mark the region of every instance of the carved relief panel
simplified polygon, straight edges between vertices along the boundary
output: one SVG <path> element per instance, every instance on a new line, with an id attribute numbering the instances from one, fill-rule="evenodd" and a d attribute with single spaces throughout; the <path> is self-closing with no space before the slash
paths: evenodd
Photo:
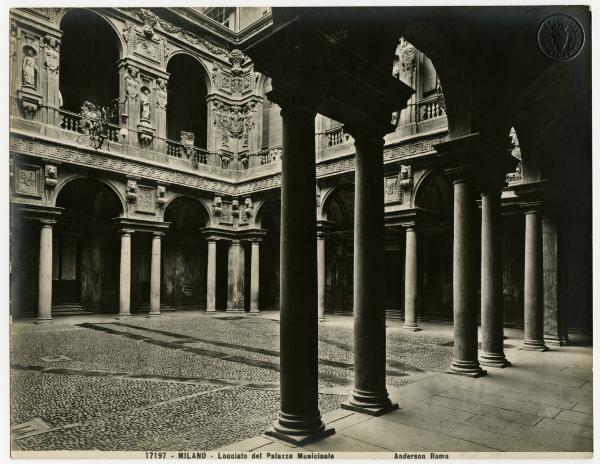
<path id="1" fill-rule="evenodd" d="M 43 174 L 40 166 L 27 164 L 23 164 L 13 161 L 10 167 L 11 169 L 11 189 L 12 193 L 21 196 L 26 196 L 30 197 L 41 198 L 43 185 Z"/>

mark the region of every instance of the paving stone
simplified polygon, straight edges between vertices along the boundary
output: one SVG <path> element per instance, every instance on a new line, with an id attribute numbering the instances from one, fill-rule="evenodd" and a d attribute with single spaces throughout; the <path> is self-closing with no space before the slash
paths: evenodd
<path id="1" fill-rule="evenodd" d="M 424 429 L 406 425 L 389 419 L 391 414 L 397 414 L 397 410 L 381 417 L 385 420 L 375 420 L 361 423 L 343 430 L 341 434 L 385 448 L 397 451 L 409 450 L 414 451 L 429 450 L 444 451 L 491 451 L 490 448 L 450 436 L 443 433 L 435 433 Z"/>
<path id="2" fill-rule="evenodd" d="M 313 451 L 330 451 L 331 449 L 342 450 L 345 452 L 380 452 L 393 451 L 392 449 L 388 449 L 343 435 L 338 433 L 323 440 L 305 445 L 304 448 Z"/>
<path id="3" fill-rule="evenodd" d="M 224 446 L 217 450 L 224 451 L 252 451 L 263 446 L 270 444 L 272 441 L 263 436 L 259 435 L 254 437 Z"/>
<path id="4" fill-rule="evenodd" d="M 591 426 L 576 424 L 569 422 L 546 418 L 545 418 L 537 424 L 536 427 L 542 430 L 547 430 L 586 438 L 593 439 L 593 430 Z"/>
<path id="5" fill-rule="evenodd" d="M 484 404 L 480 404 L 474 401 L 470 402 L 458 400 L 441 396 L 437 396 L 429 400 L 431 405 L 444 407 L 458 410 L 471 412 L 477 414 L 498 418 L 517 423 L 529 425 L 533 425 L 539 422 L 543 418 L 540 416 L 512 411 L 491 406 Z"/>
<path id="6" fill-rule="evenodd" d="M 475 402 L 510 410 L 540 416 L 554 418 L 561 410 L 560 408 L 543 405 L 536 403 L 531 403 L 514 399 L 510 399 L 495 395 L 478 393 L 459 388 L 445 391 L 439 395 L 468 402 Z"/>
<path id="7" fill-rule="evenodd" d="M 576 424 L 589 426 L 593 426 L 593 416 L 582 412 L 572 411 L 563 410 L 557 415 L 555 419 L 572 423 Z"/>
<path id="8" fill-rule="evenodd" d="M 540 444 L 547 449 L 555 448 L 559 451 L 565 451 L 580 452 L 593 450 L 593 441 L 589 439 L 578 437 L 563 433 L 537 428 L 539 427 L 518 424 L 498 419 L 477 415 L 466 421 L 466 424 L 473 425 L 494 433 L 500 433 L 529 441 L 534 441 Z"/>
<path id="9" fill-rule="evenodd" d="M 448 422 L 460 423 L 464 422 L 476 414 L 472 412 L 461 411 L 444 407 L 436 406 L 430 403 L 430 400 L 425 400 L 408 408 L 403 408 L 400 412 L 405 411 L 409 411 L 416 415 L 426 418 L 432 418 L 450 421 Z"/>
<path id="10" fill-rule="evenodd" d="M 593 414 L 593 402 L 591 401 L 580 401 L 571 409 L 574 411 L 580 412 L 588 414 Z"/>

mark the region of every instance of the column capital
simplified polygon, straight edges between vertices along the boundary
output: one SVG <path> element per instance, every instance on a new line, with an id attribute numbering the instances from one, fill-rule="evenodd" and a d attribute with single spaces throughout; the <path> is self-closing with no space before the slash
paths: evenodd
<path id="1" fill-rule="evenodd" d="M 134 229 L 124 228 L 120 228 L 119 230 L 119 234 L 124 235 L 131 235 L 135 233 L 135 231 Z"/>
<path id="2" fill-rule="evenodd" d="M 57 223 L 57 220 L 53 219 L 40 219 L 39 222 L 40 222 L 42 227 L 47 227 L 51 228 L 53 225 Z"/>
<path id="3" fill-rule="evenodd" d="M 165 235 L 165 233 L 161 231 L 153 231 L 152 233 L 153 237 L 157 237 L 159 238 Z"/>
<path id="4" fill-rule="evenodd" d="M 317 238 L 326 238 L 329 234 L 333 228 L 335 223 L 331 221 L 325 220 L 318 220 L 317 223 Z"/>
<path id="5" fill-rule="evenodd" d="M 533 211 L 540 211 L 544 203 L 546 190 L 547 190 L 547 180 L 540 180 L 542 181 L 523 183 L 514 185 L 512 188 L 520 201 L 520 208 L 526 212 Z"/>
<path id="6" fill-rule="evenodd" d="M 504 187 L 506 174 L 512 171 L 518 163 L 517 159 L 510 155 L 508 141 L 493 141 L 483 138 L 478 132 L 465 136 L 456 138 L 434 145 L 441 166 L 453 183 L 471 182 L 478 185 L 481 189 L 486 191 Z"/>
<path id="7" fill-rule="evenodd" d="M 137 219 L 119 217 L 113 219 L 112 222 L 117 225 L 119 229 L 129 229 L 136 232 L 145 232 L 149 233 L 160 232 L 166 231 L 170 227 L 171 223 L 169 222 L 163 222 L 149 221 Z"/>

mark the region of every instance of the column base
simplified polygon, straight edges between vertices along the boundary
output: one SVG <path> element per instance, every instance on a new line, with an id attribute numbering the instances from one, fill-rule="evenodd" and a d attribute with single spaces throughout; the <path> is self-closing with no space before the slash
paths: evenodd
<path id="1" fill-rule="evenodd" d="M 487 375 L 487 371 L 482 369 L 478 361 L 462 361 L 454 360 L 449 369 L 445 372 L 449 374 L 468 376 L 469 377 L 476 378 Z"/>
<path id="2" fill-rule="evenodd" d="M 161 316 L 161 313 L 160 312 L 152 313 L 151 311 L 148 315 L 148 317 L 156 317 Z"/>
<path id="3" fill-rule="evenodd" d="M 315 442 L 335 434 L 335 429 L 324 427 L 322 431 L 307 435 L 290 435 L 277 431 L 274 427 L 264 432 L 264 435 L 270 438 L 274 438 L 293 445 L 296 446 L 301 447 L 307 444 Z"/>
<path id="4" fill-rule="evenodd" d="M 44 324 L 51 323 L 55 320 L 51 317 L 37 317 L 34 322 L 36 324 Z"/>
<path id="5" fill-rule="evenodd" d="M 549 349 L 544 343 L 544 341 L 534 340 L 527 340 L 523 342 L 523 344 L 517 349 L 521 350 L 532 351 L 537 351 L 542 352 L 549 351 Z"/>
<path id="6" fill-rule="evenodd" d="M 349 402 L 343 403 L 341 404 L 341 408 L 347 410 L 373 416 L 380 416 L 399 408 L 398 404 L 390 401 L 389 405 L 381 407 L 360 406 L 354 405 Z"/>
<path id="7" fill-rule="evenodd" d="M 249 313 L 252 314 L 258 314 L 260 311 L 257 309 L 250 309 Z"/>
<path id="8" fill-rule="evenodd" d="M 133 316 L 130 314 L 120 314 L 115 318 L 118 320 L 130 318 Z"/>
<path id="9" fill-rule="evenodd" d="M 416 324 L 404 324 L 402 328 L 405 330 L 410 331 L 417 332 L 423 330 Z"/>
<path id="10" fill-rule="evenodd" d="M 245 314 L 245 309 L 226 309 L 226 313 L 231 314 Z"/>
<path id="11" fill-rule="evenodd" d="M 327 320 L 325 316 L 320 317 L 318 318 L 318 322 L 326 322 Z"/>
<path id="12" fill-rule="evenodd" d="M 341 404 L 342 409 L 344 409 L 374 416 L 380 416 L 398 408 L 398 404 L 390 401 L 386 390 L 383 394 L 370 392 L 354 389 L 350 397 L 346 402 Z"/>
<path id="13" fill-rule="evenodd" d="M 204 311 L 207 313 L 215 313 L 216 311 L 216 309 L 214 308 L 208 309 L 208 308 Z"/>
<path id="14" fill-rule="evenodd" d="M 505 357 L 504 353 L 482 353 L 480 357 L 480 365 L 488 367 L 503 368 L 511 366 L 511 364 Z"/>
<path id="15" fill-rule="evenodd" d="M 567 346 L 571 344 L 570 340 L 566 337 L 561 337 L 544 334 L 544 342 L 548 344 L 548 345 L 559 346 Z"/>

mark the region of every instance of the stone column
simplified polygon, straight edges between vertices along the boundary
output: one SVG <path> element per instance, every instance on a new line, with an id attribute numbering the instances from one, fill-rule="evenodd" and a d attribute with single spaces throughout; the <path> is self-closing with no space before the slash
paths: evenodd
<path id="1" fill-rule="evenodd" d="M 259 303 L 260 261 L 260 244 L 258 240 L 251 240 L 251 277 L 250 300 L 250 313 L 259 313 Z"/>
<path id="2" fill-rule="evenodd" d="M 313 439 L 332 433 L 331 429 L 326 430 L 318 406 L 318 341 L 317 300 L 316 203 L 315 192 L 316 188 L 314 128 L 315 113 L 294 100 L 297 95 L 291 91 L 291 101 L 280 102 L 282 107 L 283 145 L 281 193 L 280 296 L 280 402 L 281 408 L 273 429 L 268 434 L 297 443 L 303 443 L 307 435 Z"/>
<path id="3" fill-rule="evenodd" d="M 124 229 L 120 231 L 121 235 L 120 275 L 119 310 L 119 318 L 131 317 L 130 306 L 131 269 L 131 235 L 134 230 Z"/>
<path id="4" fill-rule="evenodd" d="M 544 339 L 549 344 L 563 346 L 569 344 L 568 333 L 566 321 L 563 313 L 562 302 L 558 295 L 561 290 L 561 283 L 559 277 L 559 267 L 558 256 L 559 242 L 558 238 L 559 230 L 555 218 L 551 216 L 545 215 L 542 219 L 543 253 L 543 286 L 544 308 Z"/>
<path id="5" fill-rule="evenodd" d="M 522 205 L 525 215 L 525 248 L 524 271 L 524 341 L 520 349 L 540 351 L 548 351 L 544 341 L 544 326 L 543 267 L 542 240 L 541 202 L 527 202 Z"/>
<path id="6" fill-rule="evenodd" d="M 160 297 L 161 275 L 161 240 L 162 232 L 154 232 L 152 240 L 151 259 L 150 297 L 150 316 L 160 316 Z"/>
<path id="7" fill-rule="evenodd" d="M 326 271 L 325 266 L 326 238 L 321 234 L 317 234 L 317 258 L 318 304 L 318 317 L 319 321 L 325 321 L 325 289 Z"/>
<path id="8" fill-rule="evenodd" d="M 453 231 L 453 294 L 454 340 L 453 359 L 449 372 L 474 377 L 485 375 L 486 371 L 482 370 L 478 361 L 477 286 L 476 279 L 477 254 L 475 246 L 477 242 L 476 235 L 477 208 L 476 204 L 475 187 L 470 177 L 469 169 L 457 168 L 447 172 L 453 178 L 454 206 Z"/>
<path id="9" fill-rule="evenodd" d="M 227 312 L 244 312 L 244 251 L 239 240 L 232 240 L 230 243 L 228 259 L 228 285 Z"/>
<path id="10" fill-rule="evenodd" d="M 383 134 L 354 134 L 356 151 L 355 164 L 355 205 L 354 228 L 354 388 L 348 401 L 341 407 L 373 415 L 381 415 L 399 406 L 390 402 L 386 386 L 386 342 L 384 292 L 384 216 Z"/>
<path id="11" fill-rule="evenodd" d="M 42 220 L 41 223 L 39 251 L 39 266 L 38 289 L 38 315 L 36 319 L 36 323 L 52 322 L 51 310 L 52 304 L 52 270 L 53 234 L 52 225 L 56 222 L 53 220 Z"/>
<path id="12" fill-rule="evenodd" d="M 208 239 L 207 242 L 208 249 L 207 256 L 207 301 L 206 312 L 216 312 L 216 240 L 212 239 Z"/>
<path id="13" fill-rule="evenodd" d="M 505 357 L 503 346 L 503 327 L 504 319 L 503 315 L 502 278 L 502 255 L 501 226 L 501 186 L 483 186 L 481 209 L 481 319 L 482 345 L 481 364 L 486 366 L 503 368 L 511 365 Z"/>
<path id="14" fill-rule="evenodd" d="M 404 323 L 403 329 L 414 331 L 418 331 L 422 330 L 418 327 L 417 318 L 418 288 L 418 256 L 417 233 L 415 225 L 414 224 L 406 226 L 405 263 L 405 284 Z"/>

